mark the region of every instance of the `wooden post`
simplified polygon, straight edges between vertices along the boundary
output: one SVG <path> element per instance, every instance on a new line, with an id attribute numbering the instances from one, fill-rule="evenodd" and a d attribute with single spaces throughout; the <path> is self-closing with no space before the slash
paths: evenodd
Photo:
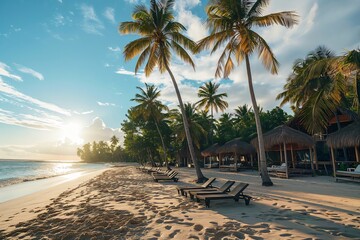
<path id="1" fill-rule="evenodd" d="M 258 171 L 260 174 L 260 171 L 261 173 L 260 168 L 261 170 L 259 155 L 260 157 L 259 152 L 258 150 L 257 152 L 258 166 Z"/>
<path id="2" fill-rule="evenodd" d="M 360 162 L 360 155 L 359 157 L 360 153 L 359 155 L 359 149 L 358 151 L 359 147 L 360 146 L 355 146 L 355 152 L 356 158 L 356 162 Z"/>
<path id="3" fill-rule="evenodd" d="M 282 151 L 281 145 L 279 145 L 280 150 L 279 151 L 280 155 L 280 159 L 281 163 L 283 162 Z"/>
<path id="4" fill-rule="evenodd" d="M 295 169 L 295 162 L 293 150 L 293 146 L 291 143 L 291 156 L 293 168 Z"/>
<path id="5" fill-rule="evenodd" d="M 331 154 L 332 158 L 333 170 L 333 176 L 336 177 L 336 162 L 333 148 L 331 146 Z"/>
<path id="6" fill-rule="evenodd" d="M 234 158 L 235 156 L 235 171 L 237 171 L 237 161 L 238 159 L 237 154 L 236 152 Z"/>
<path id="7" fill-rule="evenodd" d="M 289 178 L 288 168 L 288 164 L 286 150 L 286 144 L 284 141 L 284 153 L 286 168 L 286 178 Z"/>
<path id="8" fill-rule="evenodd" d="M 251 161 L 251 167 L 253 167 L 253 155 L 251 153 L 250 157 Z"/>
<path id="9" fill-rule="evenodd" d="M 310 159 L 310 163 L 313 176 L 314 176 L 314 171 L 313 160 L 311 148 L 309 148 L 309 152 L 310 156 L 309 154 Z"/>
<path id="10" fill-rule="evenodd" d="M 319 169 L 318 164 L 318 158 L 317 157 L 316 144 L 313 149 L 314 151 L 314 155 L 315 167 L 317 171 Z"/>

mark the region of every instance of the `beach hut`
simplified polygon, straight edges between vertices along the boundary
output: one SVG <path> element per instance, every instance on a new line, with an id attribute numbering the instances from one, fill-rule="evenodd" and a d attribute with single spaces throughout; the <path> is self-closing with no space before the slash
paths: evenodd
<path id="1" fill-rule="evenodd" d="M 312 137 L 304 133 L 289 127 L 285 125 L 281 125 L 268 132 L 263 134 L 265 150 L 268 151 L 279 151 L 280 155 L 281 162 L 283 162 L 282 151 L 284 154 L 284 158 L 286 166 L 284 174 L 287 179 L 289 176 L 289 168 L 287 155 L 287 151 L 290 150 L 291 152 L 291 156 L 293 168 L 292 173 L 300 173 L 305 172 L 300 170 L 296 171 L 295 168 L 295 160 L 293 151 L 300 150 L 309 149 L 310 162 L 312 173 L 313 171 L 312 149 L 315 143 Z M 258 139 L 256 138 L 250 142 L 258 149 Z"/>
<path id="2" fill-rule="evenodd" d="M 236 138 L 234 139 L 229 141 L 220 147 L 218 147 L 216 151 L 220 156 L 220 168 L 226 168 L 230 170 L 234 170 L 237 171 L 238 169 L 238 161 L 240 156 L 250 156 L 251 160 L 251 166 L 253 166 L 253 154 L 257 153 L 256 152 L 256 149 L 250 144 L 240 140 L 242 139 L 240 138 Z M 226 165 L 222 164 L 222 155 L 224 155 L 225 154 L 233 154 L 234 156 L 234 165 Z"/>
<path id="3" fill-rule="evenodd" d="M 327 141 L 327 145 L 330 147 L 333 166 L 333 171 L 335 178 L 336 176 L 336 158 L 334 153 L 334 149 L 349 148 L 355 148 L 355 158 L 357 163 L 360 163 L 360 155 L 359 151 L 360 141 L 360 121 L 357 121 L 345 127 L 334 133 L 328 135 Z"/>
<path id="4" fill-rule="evenodd" d="M 204 158 L 204 167 L 212 168 L 213 167 L 219 167 L 219 164 L 217 160 L 218 153 L 215 151 L 221 146 L 217 143 L 215 143 L 201 152 L 201 154 Z M 209 159 L 209 163 L 207 163 L 206 159 Z"/>

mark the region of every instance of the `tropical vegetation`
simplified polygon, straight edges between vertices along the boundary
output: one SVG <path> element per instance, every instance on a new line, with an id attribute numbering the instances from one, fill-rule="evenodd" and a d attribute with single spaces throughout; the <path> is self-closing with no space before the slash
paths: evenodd
<path id="1" fill-rule="evenodd" d="M 337 117 L 338 108 L 353 110 L 359 114 L 360 80 L 359 76 L 360 72 L 360 53 L 359 49 L 350 51 L 344 55 L 340 56 L 336 56 L 331 50 L 323 46 L 319 46 L 314 50 L 308 53 L 305 59 L 300 59 L 296 60 L 293 66 L 293 71 L 288 78 L 283 91 L 277 97 L 277 99 L 282 99 L 281 106 L 287 103 L 289 103 L 299 121 L 305 128 L 311 134 L 321 133 L 325 131 L 331 118 Z"/>
<path id="2" fill-rule="evenodd" d="M 113 136 L 109 142 L 102 141 L 84 144 L 82 148 L 77 148 L 77 154 L 83 162 L 88 162 L 92 163 L 97 162 L 124 162 L 130 159 L 127 155 L 124 150 L 120 145 L 119 140 L 116 136 Z"/>

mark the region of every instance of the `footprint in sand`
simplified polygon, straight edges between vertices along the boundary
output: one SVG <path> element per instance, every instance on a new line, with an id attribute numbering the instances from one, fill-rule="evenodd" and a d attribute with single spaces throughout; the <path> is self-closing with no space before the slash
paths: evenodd
<path id="1" fill-rule="evenodd" d="M 199 224 L 197 224 L 194 226 L 194 230 L 197 231 L 201 231 L 203 228 L 203 226 Z"/>
<path id="2" fill-rule="evenodd" d="M 173 227 L 169 225 L 165 226 L 166 231 L 167 230 L 169 230 Z"/>
<path id="3" fill-rule="evenodd" d="M 281 234 L 278 236 L 284 237 L 288 237 L 292 236 L 292 234 L 286 233 L 282 234 Z"/>
<path id="4" fill-rule="evenodd" d="M 174 238 L 180 231 L 181 230 L 177 230 L 173 231 L 170 235 L 169 233 L 169 238 Z"/>

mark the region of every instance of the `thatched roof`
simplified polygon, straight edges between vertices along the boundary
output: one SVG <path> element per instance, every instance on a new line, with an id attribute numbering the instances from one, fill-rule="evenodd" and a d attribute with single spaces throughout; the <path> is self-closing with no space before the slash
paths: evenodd
<path id="1" fill-rule="evenodd" d="M 303 149 L 307 148 L 312 147 L 315 143 L 312 137 L 304 133 L 289 127 L 285 125 L 281 125 L 268 132 L 264 134 L 263 134 L 265 149 L 269 150 L 280 145 L 286 144 L 287 148 L 290 146 L 294 147 L 296 149 Z M 256 138 L 251 141 L 252 145 L 258 148 L 258 139 Z"/>
<path id="2" fill-rule="evenodd" d="M 327 142 L 328 146 L 335 148 L 340 148 L 349 147 L 360 146 L 360 121 L 351 124 L 345 127 L 334 133 L 330 134 L 327 138 Z"/>
<path id="3" fill-rule="evenodd" d="M 235 153 L 239 155 L 246 155 L 251 154 L 256 152 L 255 148 L 251 145 L 248 143 L 241 141 L 241 138 L 236 138 L 227 142 L 222 146 L 217 149 L 217 153 Z"/>
<path id="4" fill-rule="evenodd" d="M 219 148 L 220 147 L 218 143 L 216 143 L 212 145 L 201 152 L 201 155 L 204 157 L 215 156 L 219 153 L 216 152 L 217 148 Z"/>

